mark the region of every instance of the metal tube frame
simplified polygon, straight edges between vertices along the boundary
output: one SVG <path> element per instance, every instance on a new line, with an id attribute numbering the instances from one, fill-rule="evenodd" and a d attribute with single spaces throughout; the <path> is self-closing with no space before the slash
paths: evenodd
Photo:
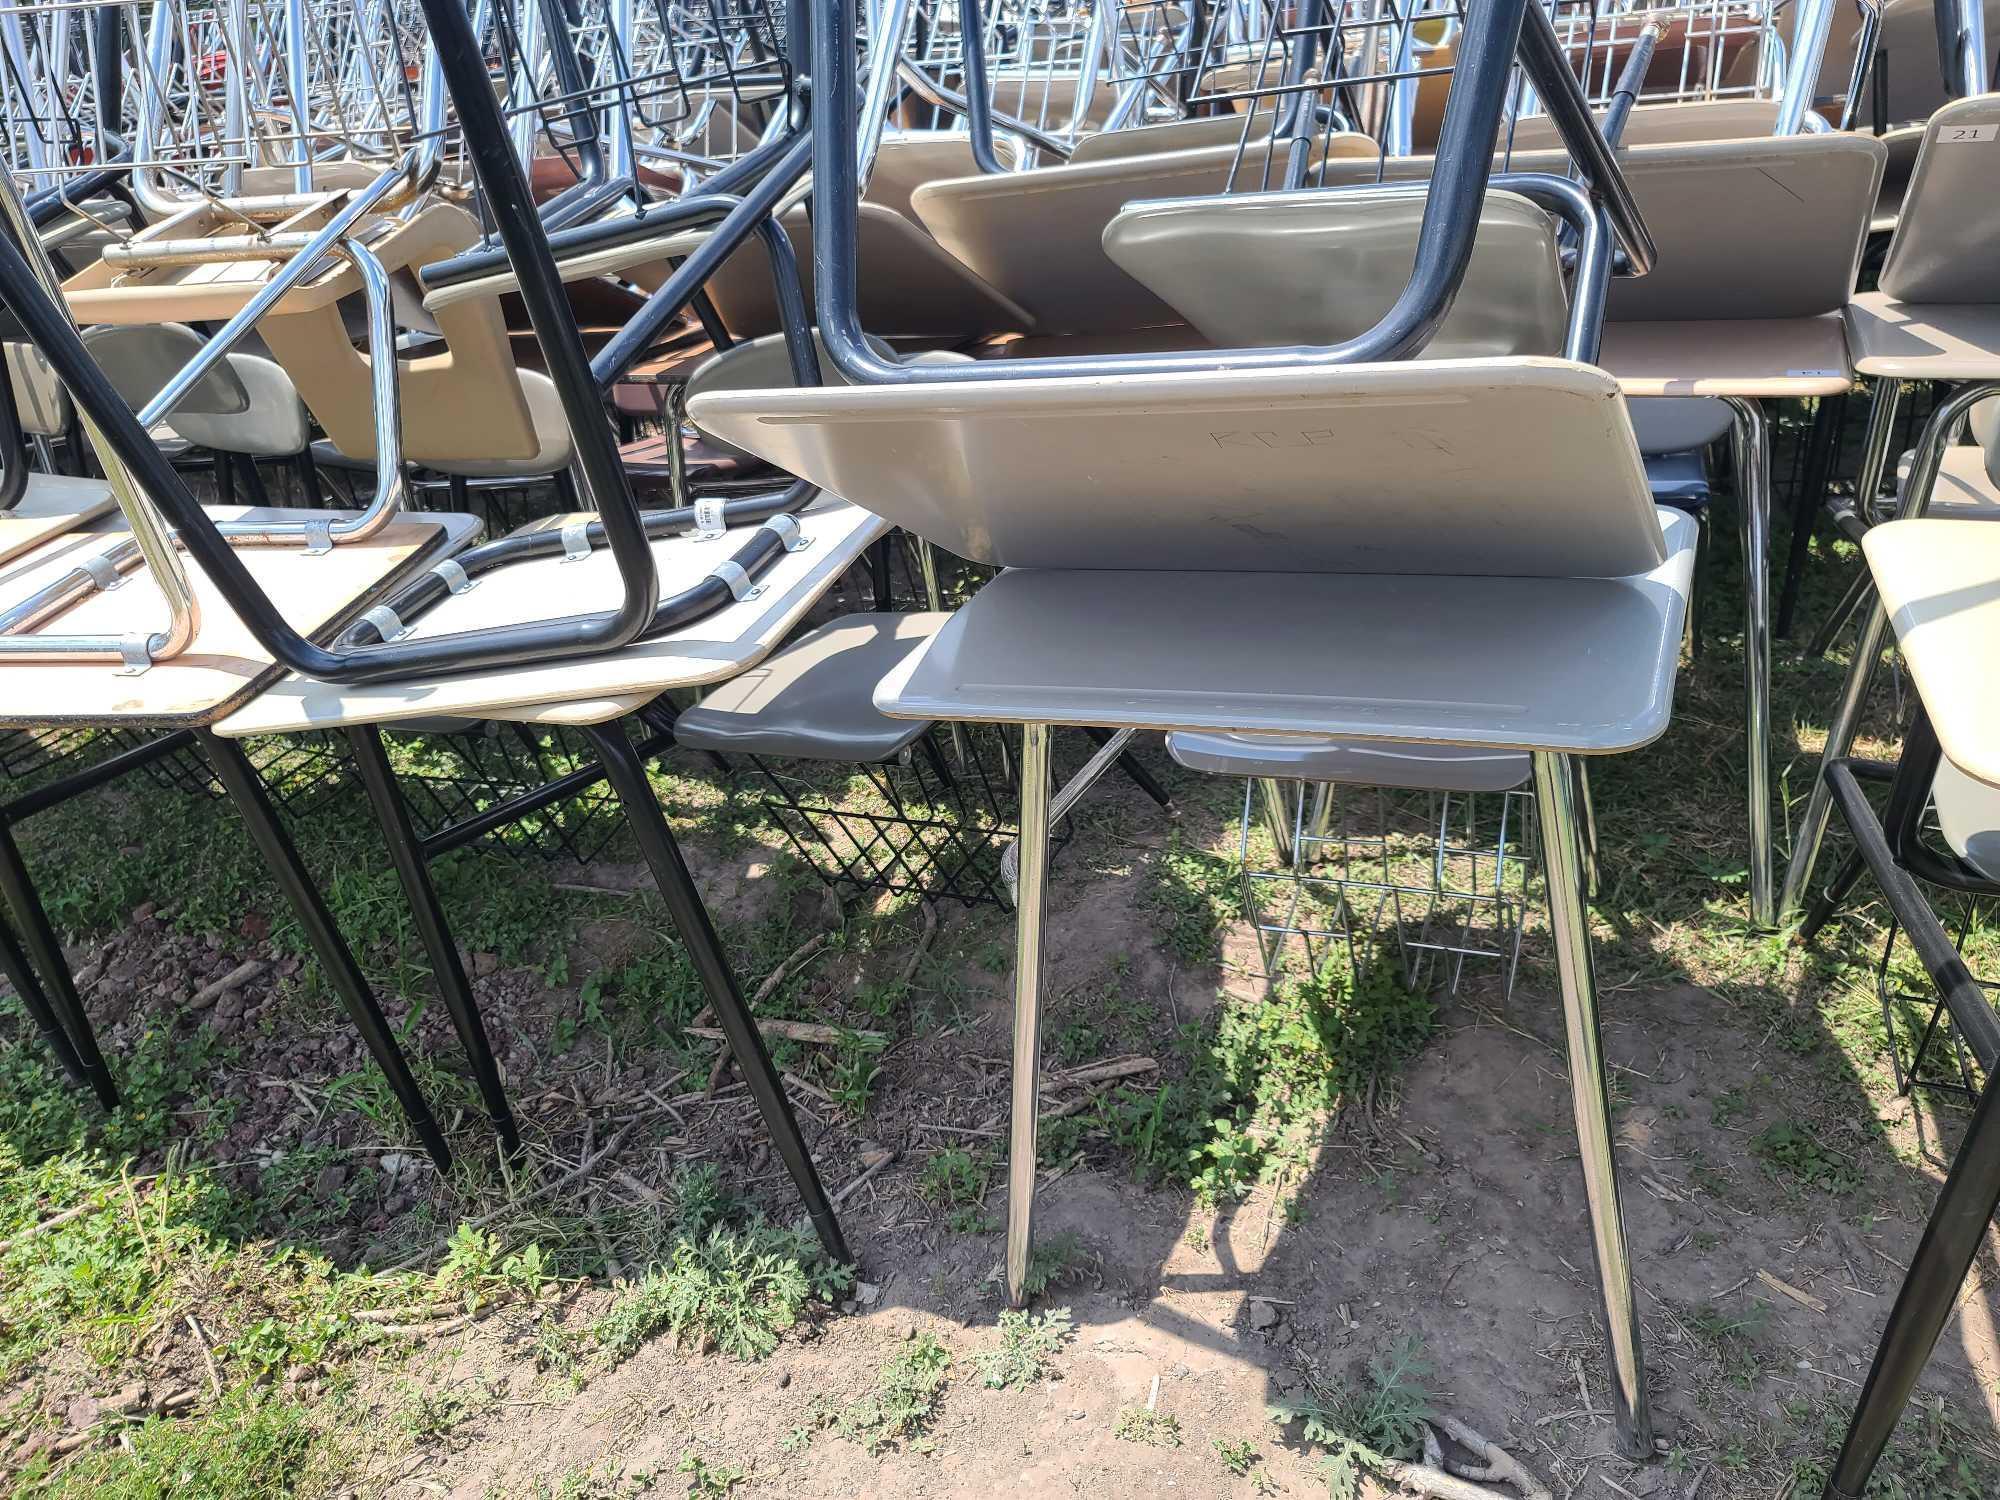
<path id="1" fill-rule="evenodd" d="M 1650 1461 L 1655 1457 L 1634 1283 L 1617 1185 L 1607 1066 L 1603 1052 L 1588 920 L 1588 898 L 1581 852 L 1581 815 L 1570 754 L 1538 750 L 1533 756 L 1537 811 L 1553 938 L 1562 993 L 1571 1094 L 1605 1325 L 1615 1446 L 1628 1460 Z"/>
<path id="2" fill-rule="evenodd" d="M 1042 981 L 1046 952 L 1045 932 L 1051 817 L 1050 725 L 1030 723 L 1022 727 L 1014 992 L 1005 1279 L 1009 1304 L 1017 1308 L 1024 1304 L 1032 1247 L 1033 1202 L 1037 1170 Z"/>
<path id="3" fill-rule="evenodd" d="M 1744 676 L 1751 923 L 1761 929 L 1775 925 L 1777 914 L 1774 885 L 1774 843 L 1771 804 L 1770 751 L 1771 738 L 1769 557 L 1771 485 L 1769 428 L 1757 399 L 1732 396 L 1723 398 L 1733 413 L 1733 451 L 1745 597 Z"/>
<path id="4" fill-rule="evenodd" d="M 1819 770 L 1803 817 L 1798 827 L 1779 905 L 1780 913 L 1790 915 L 1804 900 L 1832 810 L 1832 795 L 1825 769 L 1850 752 L 1888 634 L 1888 617 L 1871 588 L 1868 609 L 1828 732 Z M 2000 393 L 2000 380 L 1964 384 L 1937 405 L 1928 418 L 1898 504 L 1897 519 L 1919 518 L 1927 512 L 1948 438 L 1960 419 L 1980 400 Z M 1873 402 L 1857 495 L 1864 511 L 1880 491 L 1896 404 L 1896 393 L 1883 391 L 1894 381 L 1883 381 Z"/>
<path id="5" fill-rule="evenodd" d="M 733 973 L 702 899 L 621 720 L 585 727 L 631 831 L 699 977 L 775 1149 L 790 1174 L 827 1254 L 836 1261 L 852 1261 L 832 1204 L 825 1191 L 789 1101 Z"/>

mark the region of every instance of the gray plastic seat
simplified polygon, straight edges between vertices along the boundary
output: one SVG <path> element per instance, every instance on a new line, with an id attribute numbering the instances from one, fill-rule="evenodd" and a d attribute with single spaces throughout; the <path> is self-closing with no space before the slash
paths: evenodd
<path id="1" fill-rule="evenodd" d="M 1407 282 L 1428 197 L 1426 185 L 1415 184 L 1135 202 L 1125 207 L 1103 230 L 1103 249 L 1110 259 L 1220 348 L 1336 344 L 1357 336 L 1382 319 Z M 1547 213 L 1518 194 L 1496 191 L 1486 194 L 1470 264 L 1442 326 L 1423 351 L 1427 359 L 1561 354 L 1568 312 L 1555 225 Z"/>
<path id="2" fill-rule="evenodd" d="M 1204 772 L 1241 777 L 1264 777 L 1408 789 L 1465 792 L 1501 792 L 1523 785 L 1532 773 L 1531 757 L 1526 753 L 1465 747 L 1356 741 L 1309 735 L 1271 735 L 1182 731 L 1167 735 L 1168 754 L 1181 766 Z"/>
<path id="3" fill-rule="evenodd" d="M 674 724 L 676 742 L 692 749 L 832 762 L 873 764 L 893 759 L 930 729 L 931 721 L 891 718 L 873 706 L 876 685 L 930 640 L 950 615 L 939 613 L 862 613 L 843 616 L 816 629 L 747 672 L 714 689 L 701 704 L 682 713 Z"/>
<path id="4" fill-rule="evenodd" d="M 1628 408 L 1641 452 L 1648 455 L 1698 450 L 1732 433 L 1734 416 L 1726 401 L 1712 397 L 1665 396 L 1628 399 Z"/>

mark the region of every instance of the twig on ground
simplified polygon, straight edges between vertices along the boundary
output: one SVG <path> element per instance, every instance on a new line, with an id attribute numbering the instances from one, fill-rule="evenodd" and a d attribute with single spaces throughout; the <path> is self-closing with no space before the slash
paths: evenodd
<path id="1" fill-rule="evenodd" d="M 1385 1460 L 1375 1465 L 1376 1471 L 1382 1478 L 1411 1492 L 1438 1500 L 1507 1500 L 1500 1492 L 1462 1479 L 1423 1463 Z"/>
<path id="2" fill-rule="evenodd" d="M 491 1212 L 464 1222 L 471 1228 L 480 1228 L 551 1195 L 587 1176 L 591 1170 L 617 1152 L 632 1133 L 637 1121 L 620 1128 L 593 1157 L 588 1155 L 571 1171 Z M 405 1271 L 415 1268 L 447 1247 L 449 1236 L 437 1238 L 429 1247 L 384 1268 L 389 1272 Z"/>
<path id="3" fill-rule="evenodd" d="M 1710 1463 L 1704 1462 L 1696 1472 L 1681 1500 L 1695 1500 L 1698 1492 L 1711 1467 Z"/>
<path id="4" fill-rule="evenodd" d="M 765 1001 L 808 960 L 827 944 L 831 933 L 823 929 L 796 949 L 767 976 L 752 997 L 750 1003 L 753 1010 Z"/>
<path id="5" fill-rule="evenodd" d="M 457 1331 L 471 1324 L 474 1318 L 470 1313 L 465 1313 L 447 1319 L 378 1325 L 377 1331 L 385 1335 L 400 1336 L 434 1336 Z"/>
<path id="6" fill-rule="evenodd" d="M 830 1204 L 837 1209 L 855 1192 L 897 1159 L 898 1153 L 892 1151 L 884 1153 L 869 1165 L 857 1176 L 830 1196 Z"/>
<path id="7" fill-rule="evenodd" d="M 886 1041 L 885 1034 L 879 1031 L 855 1029 L 782 1019 L 759 1019 L 756 1023 L 758 1030 L 766 1036 L 811 1043 L 835 1045 L 851 1039 L 870 1041 Z M 685 1029 L 685 1034 L 691 1037 L 727 1042 L 726 1034 L 718 1027 L 691 1026 Z"/>
<path id="8" fill-rule="evenodd" d="M 922 903 L 923 925 L 917 944 L 906 962 L 899 978 L 900 989 L 907 992 L 935 934 L 938 923 L 936 908 L 931 901 L 925 899 Z"/>
<path id="9" fill-rule="evenodd" d="M 1765 1269 L 1759 1269 L 1755 1277 L 1766 1286 L 1795 1302 L 1823 1315 L 1828 1312 L 1829 1306 L 1826 1302 L 1777 1277 Z"/>
<path id="10" fill-rule="evenodd" d="M 1477 1469 L 1447 1464 L 1449 1471 L 1463 1478 L 1478 1481 L 1500 1480 L 1512 1484 L 1528 1500 L 1552 1500 L 1551 1491 L 1507 1451 L 1458 1419 L 1445 1414 L 1437 1419 L 1452 1440 L 1484 1459 L 1484 1466 Z"/>
<path id="11" fill-rule="evenodd" d="M 218 1400 L 222 1399 L 223 1389 L 213 1351 L 207 1336 L 196 1316 L 191 1313 L 186 1316 L 185 1321 L 196 1343 L 204 1364 L 213 1396 Z"/>
<path id="12" fill-rule="evenodd" d="M 1157 1071 L 1159 1063 L 1151 1057 L 1133 1057 L 1109 1060 L 1054 1074 L 1044 1075 L 1044 1087 L 1057 1088 L 1108 1082 Z"/>
<path id="13" fill-rule="evenodd" d="M 19 1244 L 35 1236 L 54 1229 L 73 1221 L 89 1211 L 93 1205 L 85 1202 L 58 1213 L 21 1231 L 11 1238 L 0 1241 L 0 1254 L 4 1254 Z"/>
<path id="14" fill-rule="evenodd" d="M 189 1009 L 201 1009 L 208 1001 L 218 998 L 226 989 L 239 988 L 262 976 L 270 967 L 268 960 L 254 959 L 243 962 L 226 974 L 197 990 L 187 1003 Z"/>

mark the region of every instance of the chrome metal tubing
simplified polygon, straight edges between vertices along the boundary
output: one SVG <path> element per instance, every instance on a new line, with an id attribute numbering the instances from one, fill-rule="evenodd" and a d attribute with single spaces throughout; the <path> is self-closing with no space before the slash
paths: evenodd
<path id="1" fill-rule="evenodd" d="M 1616 1176 L 1606 1063 L 1602 1047 L 1581 852 L 1580 816 L 1575 797 L 1576 779 L 1566 752 L 1537 751 L 1533 757 L 1537 809 L 1553 936 L 1562 993 L 1567 1055 L 1576 1130 L 1604 1317 L 1616 1449 L 1629 1460 L 1650 1461 L 1654 1456 L 1643 1360 L 1642 1337 Z"/>
<path id="2" fill-rule="evenodd" d="M 167 626 L 138 642 L 106 637 L 82 638 L 113 660 L 141 653 L 149 660 L 169 658 L 185 650 L 199 629 L 199 606 L 164 521 L 148 496 L 137 487 L 129 470 L 92 415 L 77 402 L 77 416 L 85 439 L 99 460 L 107 484 L 131 528 L 133 541 L 155 574 L 168 611 Z M 20 255 L 37 287 L 51 305 L 53 319 L 75 336 L 57 274 L 10 180 L 0 173 L 0 234 Z M 28 643 L 0 636 L 0 656 L 20 657 L 33 648 Z"/>
<path id="3" fill-rule="evenodd" d="M 1768 553 L 1770 526 L 1770 441 L 1767 423 L 1757 399 L 1725 396 L 1734 416 L 1733 442 L 1745 596 L 1744 673 L 1751 924 L 1761 929 L 1776 925 L 1770 767 L 1771 721 L 1770 694 L 1770 614 Z"/>
<path id="4" fill-rule="evenodd" d="M 1889 629 L 1886 613 L 1871 588 L 1867 594 L 1868 614 L 1859 632 L 1842 693 L 1831 722 L 1807 808 L 1794 837 L 1791 862 L 1786 873 L 1780 908 L 1785 915 L 1797 910 L 1805 898 L 1832 809 L 1832 794 L 1825 777 L 1825 766 L 1849 755 Z M 2000 392 L 2000 382 L 1975 382 L 1962 386 L 1933 410 L 1920 437 L 1897 508 L 1896 519 L 1921 518 L 1927 511 L 1949 434 L 1977 401 Z M 1883 393 L 1896 382 L 1884 380 L 1876 389 L 1856 495 L 1863 511 L 1878 492 L 1886 464 L 1896 405 L 1896 393 Z"/>
<path id="5" fill-rule="evenodd" d="M 1050 725 L 1032 723 L 1023 725 L 1019 848 L 1019 882 L 1016 906 L 1015 1002 L 1008 1174 L 1008 1217 L 1005 1271 L 1009 1305 L 1022 1306 L 1031 1257 L 1033 1202 L 1037 1171 L 1039 1053 L 1050 826 Z"/>

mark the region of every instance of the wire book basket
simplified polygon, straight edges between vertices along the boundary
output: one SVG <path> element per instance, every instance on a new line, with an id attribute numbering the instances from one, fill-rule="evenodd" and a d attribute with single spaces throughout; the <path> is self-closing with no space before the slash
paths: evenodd
<path id="1" fill-rule="evenodd" d="M 1504 1004 L 1517 975 L 1536 859 L 1533 792 L 1525 790 L 1478 794 L 1397 790 L 1326 783 L 1292 784 L 1246 779 L 1239 844 L 1242 898 L 1268 973 L 1278 973 L 1295 949 L 1311 972 L 1342 953 L 1358 975 L 1376 955 L 1393 953 L 1411 984 L 1457 992 L 1470 971 L 1497 975 Z M 1264 824 L 1279 859 L 1268 863 L 1258 833 L 1260 799 Z"/>

